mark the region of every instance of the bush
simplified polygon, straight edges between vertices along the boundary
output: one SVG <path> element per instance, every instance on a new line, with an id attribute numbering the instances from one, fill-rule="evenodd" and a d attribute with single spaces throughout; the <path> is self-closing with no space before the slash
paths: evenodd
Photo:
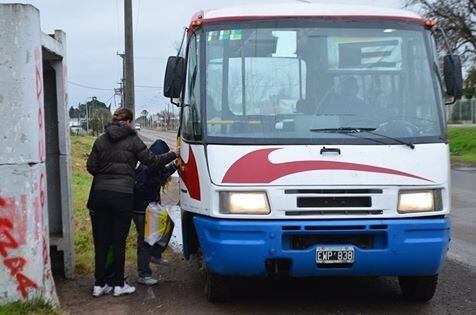
<path id="1" fill-rule="evenodd" d="M 450 141 L 450 151 L 452 155 L 452 159 L 457 162 L 461 162 L 465 163 L 476 164 L 476 127 L 463 127 L 459 128 L 450 128 L 448 133 Z"/>

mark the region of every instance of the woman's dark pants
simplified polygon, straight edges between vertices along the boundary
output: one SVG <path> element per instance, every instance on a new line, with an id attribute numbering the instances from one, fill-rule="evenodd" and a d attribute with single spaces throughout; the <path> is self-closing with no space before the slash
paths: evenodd
<path id="1" fill-rule="evenodd" d="M 95 250 L 95 285 L 103 287 L 106 283 L 111 286 L 124 286 L 125 252 L 126 241 L 131 223 L 133 212 L 133 194 L 128 194 L 109 191 L 94 191 L 92 200 L 89 206 L 92 225 Z M 106 260 L 108 251 L 112 245 L 113 249 L 113 277 L 108 277 L 110 275 L 106 269 Z"/>

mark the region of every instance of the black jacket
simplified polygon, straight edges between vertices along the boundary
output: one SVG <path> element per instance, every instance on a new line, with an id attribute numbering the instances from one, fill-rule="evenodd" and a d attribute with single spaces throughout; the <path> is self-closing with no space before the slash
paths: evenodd
<path id="1" fill-rule="evenodd" d="M 94 176 L 94 190 L 105 190 L 132 194 L 134 190 L 135 169 L 138 161 L 155 169 L 159 170 L 177 157 L 173 151 L 162 155 L 155 155 L 150 152 L 134 130 L 128 126 L 124 126 L 118 123 L 111 123 L 106 128 L 105 133 L 97 138 L 95 142 L 91 153 L 87 161 L 87 169 L 90 174 Z"/>
<path id="2" fill-rule="evenodd" d="M 176 167 L 174 163 L 170 163 L 169 165 L 165 166 L 161 173 L 141 164 L 136 171 L 136 182 L 134 190 L 134 212 L 144 214 L 148 205 L 148 204 L 154 201 L 161 202 L 161 190 L 166 180 L 176 171 Z M 138 181 L 143 181 L 142 185 L 138 185 Z"/>

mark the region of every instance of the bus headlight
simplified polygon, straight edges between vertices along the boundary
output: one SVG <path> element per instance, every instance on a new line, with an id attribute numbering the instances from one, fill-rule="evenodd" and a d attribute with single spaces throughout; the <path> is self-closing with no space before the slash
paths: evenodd
<path id="1" fill-rule="evenodd" d="M 441 190 L 437 189 L 438 190 L 429 190 L 407 191 L 399 191 L 398 209 L 397 207 L 399 213 L 411 213 L 422 212 L 437 211 L 442 210 L 441 197 Z"/>
<path id="2" fill-rule="evenodd" d="M 270 213 L 269 205 L 266 193 L 264 192 L 219 192 L 220 206 L 220 212 L 226 214 L 257 214 L 264 215 Z"/>

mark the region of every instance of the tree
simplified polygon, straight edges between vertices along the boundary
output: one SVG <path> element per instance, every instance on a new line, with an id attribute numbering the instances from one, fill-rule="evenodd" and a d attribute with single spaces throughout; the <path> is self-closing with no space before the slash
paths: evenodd
<path id="1" fill-rule="evenodd" d="M 135 119 L 136 124 L 137 123 L 141 125 L 141 126 L 145 126 L 147 121 L 145 117 L 146 116 L 141 116 Z"/>
<path id="2" fill-rule="evenodd" d="M 164 109 L 157 114 L 160 120 L 161 120 L 161 124 L 166 130 L 179 128 L 176 124 L 177 124 L 178 120 L 175 113 L 172 112 L 167 109 Z"/>
<path id="3" fill-rule="evenodd" d="M 476 92 L 476 68 L 474 65 L 468 72 L 466 78 L 464 82 L 464 94 L 466 98 L 470 99 L 476 96 L 475 94 Z"/>
<path id="4" fill-rule="evenodd" d="M 77 108 L 75 108 L 71 106 L 69 110 L 69 117 L 71 118 L 75 118 L 75 119 L 79 118 L 79 109 Z"/>
<path id="5" fill-rule="evenodd" d="M 110 106 L 108 106 L 104 103 L 95 98 L 90 101 L 84 104 L 79 104 L 78 109 L 82 118 L 84 117 L 91 116 L 91 114 L 95 109 L 102 108 L 107 110 L 110 111 Z M 86 109 L 88 109 L 88 115 L 86 115 Z"/>
<path id="6" fill-rule="evenodd" d="M 70 107 L 69 112 L 70 118 L 76 118 L 80 117 L 81 121 L 81 125 L 83 129 L 86 129 L 87 124 L 86 119 L 89 118 L 89 127 L 97 134 L 102 131 L 104 126 L 110 121 L 111 117 L 111 113 L 110 111 L 111 107 L 93 97 L 91 100 L 84 104 L 79 104 L 77 108 Z"/>
<path id="7" fill-rule="evenodd" d="M 141 111 L 141 116 L 136 120 L 140 120 L 142 124 L 146 126 L 147 124 L 147 118 L 149 114 L 147 110 L 146 111 L 145 109 Z"/>
<path id="8" fill-rule="evenodd" d="M 89 113 L 91 114 L 90 119 L 90 127 L 95 134 L 97 135 L 102 132 L 104 131 L 104 129 L 105 125 L 109 123 L 111 119 L 111 113 L 108 108 L 100 107 L 96 107 Z"/>
<path id="9" fill-rule="evenodd" d="M 414 5 L 420 8 L 423 15 L 436 21 L 438 26 L 444 30 L 450 42 L 463 57 L 468 62 L 476 62 L 476 0 L 407 0 L 407 6 Z"/>

